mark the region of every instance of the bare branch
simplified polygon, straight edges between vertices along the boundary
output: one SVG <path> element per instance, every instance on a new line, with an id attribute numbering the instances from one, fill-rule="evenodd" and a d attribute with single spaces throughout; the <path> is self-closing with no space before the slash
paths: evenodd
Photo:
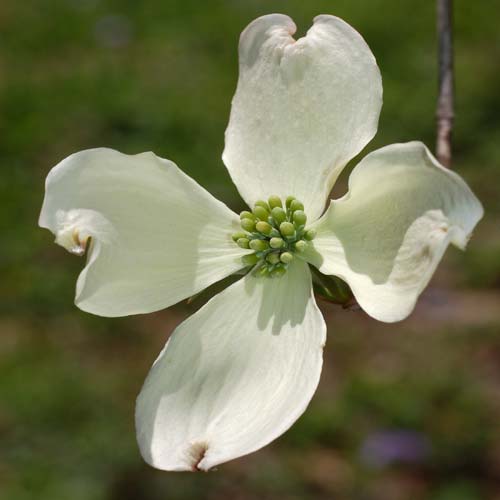
<path id="1" fill-rule="evenodd" d="M 436 113 L 437 123 L 437 132 L 436 155 L 441 164 L 451 168 L 452 152 L 452 146 L 451 141 L 454 113 L 453 49 L 452 24 L 452 16 L 453 0 L 437 0 L 437 21 L 438 43 L 439 94 Z"/>

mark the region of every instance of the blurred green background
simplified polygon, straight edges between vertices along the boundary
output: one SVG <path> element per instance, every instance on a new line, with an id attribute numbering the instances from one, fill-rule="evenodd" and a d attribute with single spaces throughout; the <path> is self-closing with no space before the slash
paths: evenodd
<path id="1" fill-rule="evenodd" d="M 220 467 L 218 471 L 204 474 L 158 472 L 143 464 L 136 447 L 133 421 L 134 401 L 149 368 L 173 328 L 202 304 L 202 299 L 150 315 L 109 320 L 82 313 L 73 305 L 75 280 L 84 262 L 52 244 L 53 235 L 36 227 L 45 177 L 50 168 L 70 153 L 90 147 L 109 146 L 130 154 L 150 150 L 174 161 L 211 192 L 237 210 L 244 208 L 221 162 L 223 135 L 237 78 L 237 37 L 254 17 L 275 11 L 292 15 L 302 36 L 318 12 L 339 15 L 361 32 L 377 57 L 384 81 L 384 104 L 377 136 L 365 152 L 390 143 L 421 139 L 433 149 L 436 91 L 435 8 L 434 1 L 386 0 L 209 0 L 59 0 L 31 1 L 1 0 L 0 13 L 0 498 L 11 500 L 308 499 L 363 499 L 500 500 L 500 129 L 500 45 L 498 0 L 455 1 L 456 112 L 454 168 L 467 180 L 485 205 L 486 215 L 465 253 L 451 248 L 413 315 L 402 323 L 387 325 L 327 303 L 320 303 L 328 322 L 329 336 L 321 385 L 307 412 L 288 433 L 263 450 Z M 345 190 L 346 172 L 337 190 Z"/>

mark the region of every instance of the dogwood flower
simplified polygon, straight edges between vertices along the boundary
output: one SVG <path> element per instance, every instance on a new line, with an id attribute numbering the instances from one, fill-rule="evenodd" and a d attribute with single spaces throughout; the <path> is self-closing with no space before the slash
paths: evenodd
<path id="1" fill-rule="evenodd" d="M 393 144 L 368 154 L 351 172 L 348 194 L 324 208 L 333 185 L 347 162 L 360 152 L 375 134 L 382 102 L 381 76 L 374 57 L 361 35 L 338 17 L 319 15 L 305 37 L 294 40 L 296 28 L 289 16 L 274 14 L 255 19 L 242 33 L 239 46 L 240 73 L 227 130 L 223 160 L 240 193 L 251 209 L 238 216 L 187 176 L 172 162 L 148 152 L 131 156 L 109 149 L 94 149 L 73 154 L 54 167 L 46 180 L 46 192 L 39 224 L 56 234 L 56 242 L 78 256 L 87 252 L 87 263 L 76 284 L 76 305 L 86 312 L 111 317 L 151 312 L 169 306 L 240 270 L 248 273 L 211 300 L 176 329 L 152 367 L 136 404 L 137 439 L 144 459 L 155 467 L 167 470 L 204 470 L 261 448 L 286 431 L 305 410 L 318 385 L 327 328 L 314 299 L 309 264 L 324 274 L 338 276 L 349 284 L 359 305 L 372 317 L 387 322 L 401 320 L 409 315 L 450 242 L 463 249 L 471 232 L 482 215 L 482 206 L 460 176 L 442 167 L 422 143 Z"/>

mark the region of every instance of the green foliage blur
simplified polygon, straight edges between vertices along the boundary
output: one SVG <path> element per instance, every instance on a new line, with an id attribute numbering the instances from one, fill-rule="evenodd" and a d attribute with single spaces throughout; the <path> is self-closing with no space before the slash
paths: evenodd
<path id="1" fill-rule="evenodd" d="M 235 211 L 245 208 L 220 160 L 231 98 L 237 81 L 237 44 L 239 33 L 253 18 L 276 11 L 291 15 L 303 35 L 317 13 L 340 15 L 363 35 L 377 58 L 384 81 L 384 104 L 377 136 L 362 154 L 386 144 L 421 139 L 433 149 L 435 137 L 436 65 L 435 6 L 433 1 L 389 0 L 140 0 L 1 0 L 0 13 L 0 498 L 10 500 L 312 499 L 363 499 L 500 500 L 500 98 L 498 1 L 455 1 L 456 113 L 453 166 L 468 181 L 485 206 L 486 214 L 465 254 L 451 248 L 414 314 L 403 323 L 386 325 L 327 303 L 320 303 L 328 322 L 329 335 L 322 383 L 307 412 L 288 433 L 263 450 L 206 474 L 162 473 L 143 464 L 136 447 L 133 420 L 135 398 L 149 368 L 175 325 L 199 307 L 203 298 L 150 315 L 109 320 L 82 313 L 73 305 L 74 284 L 84 262 L 52 244 L 54 236 L 36 226 L 47 172 L 70 152 L 106 145 L 130 154 L 149 150 L 172 160 Z M 347 171 L 336 190 L 345 191 Z"/>

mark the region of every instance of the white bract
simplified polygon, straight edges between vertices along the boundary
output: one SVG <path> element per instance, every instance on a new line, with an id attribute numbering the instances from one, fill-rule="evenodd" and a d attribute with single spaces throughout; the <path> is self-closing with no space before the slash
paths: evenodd
<path id="1" fill-rule="evenodd" d="M 76 304 L 85 311 L 104 316 L 121 316 L 154 311 L 171 305 L 236 272 L 248 269 L 248 274 L 216 296 L 177 328 L 154 364 L 137 401 L 136 418 L 138 441 L 144 459 L 157 468 L 168 470 L 204 470 L 259 449 L 287 430 L 304 411 L 315 391 L 320 376 L 326 327 L 312 293 L 310 263 L 324 273 L 345 279 L 362 309 L 380 321 L 398 321 L 408 316 L 450 242 L 463 249 L 472 230 L 482 215 L 482 206 L 460 176 L 442 167 L 421 142 L 389 145 L 366 156 L 350 175 L 348 193 L 324 209 L 330 190 L 343 168 L 375 135 L 382 102 L 381 76 L 374 57 L 362 37 L 341 19 L 325 15 L 317 17 L 306 36 L 294 41 L 295 24 L 288 16 L 273 14 L 256 19 L 242 33 L 239 46 L 240 74 L 227 131 L 223 159 L 242 197 L 252 209 L 239 217 L 178 169 L 174 163 L 149 153 L 130 156 L 108 149 L 94 149 L 70 155 L 49 173 L 39 224 L 56 234 L 56 242 L 78 255 L 87 252 L 87 264 L 77 281 Z"/>

